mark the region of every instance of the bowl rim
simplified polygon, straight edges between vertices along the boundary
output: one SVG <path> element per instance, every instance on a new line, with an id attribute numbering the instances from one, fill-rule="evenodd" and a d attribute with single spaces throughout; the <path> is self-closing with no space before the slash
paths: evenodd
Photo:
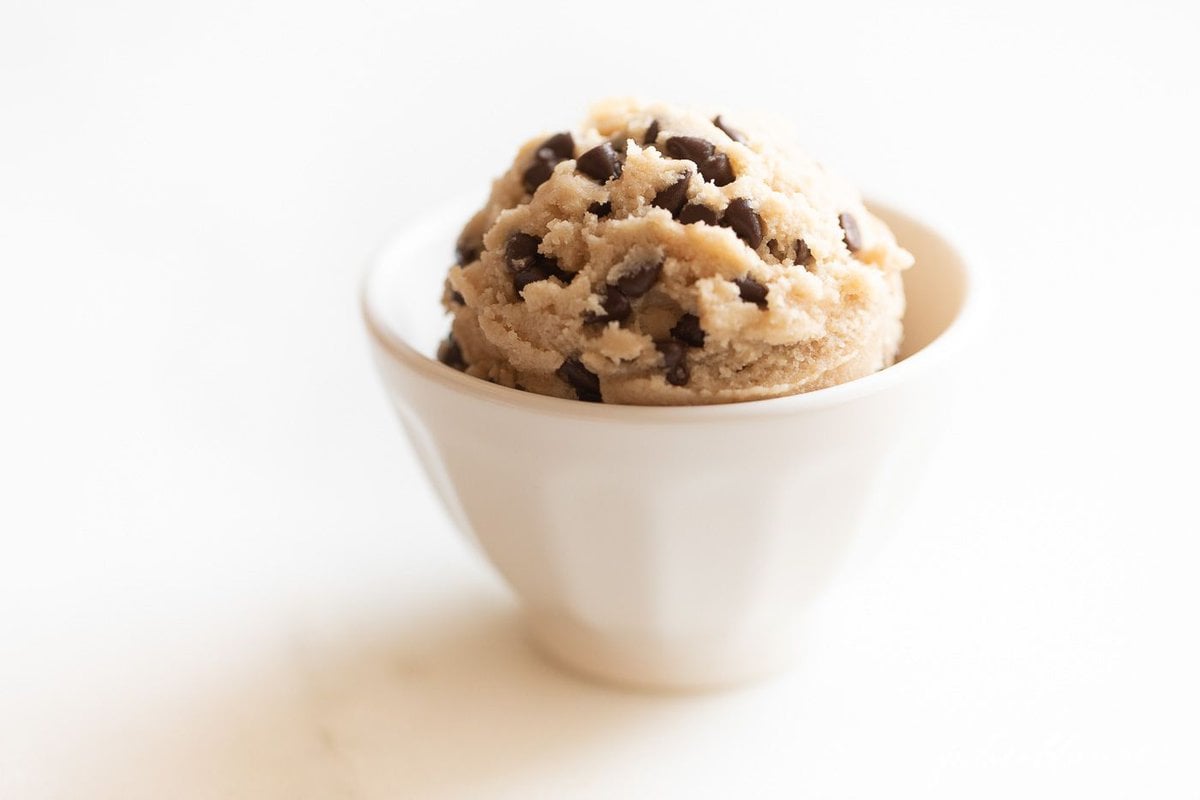
<path id="1" fill-rule="evenodd" d="M 779 397 L 703 405 L 652 406 L 583 402 L 519 390 L 492 383 L 448 367 L 413 347 L 390 323 L 375 295 L 380 275 L 397 260 L 398 251 L 413 249 L 429 237 L 443 234 L 446 227 L 460 222 L 468 203 L 464 197 L 425 214 L 389 238 L 370 258 L 360 284 L 359 301 L 365 325 L 374 343 L 396 363 L 416 377 L 443 390 L 469 395 L 488 405 L 546 415 L 598 422 L 674 424 L 708 423 L 722 420 L 785 416 L 825 409 L 882 392 L 936 366 L 968 344 L 981 320 L 980 273 L 959 245 L 926 221 L 890 203 L 868 198 L 864 200 L 869 210 L 885 219 L 898 218 L 936 239 L 959 264 L 963 282 L 963 297 L 955 316 L 938 336 L 907 358 L 870 375 L 814 391 Z"/>

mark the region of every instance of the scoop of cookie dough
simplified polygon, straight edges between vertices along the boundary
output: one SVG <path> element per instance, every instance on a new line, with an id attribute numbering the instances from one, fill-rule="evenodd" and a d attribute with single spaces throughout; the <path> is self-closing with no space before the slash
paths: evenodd
<path id="1" fill-rule="evenodd" d="M 495 181 L 488 202 L 467 224 L 457 244 L 458 263 L 450 269 L 442 302 L 453 315 L 452 331 L 439 353 L 441 361 L 493 382 L 547 395 L 624 404 L 675 405 L 735 402 L 806 392 L 864 376 L 893 363 L 900 342 L 904 295 L 899 273 L 914 262 L 881 221 L 866 210 L 858 193 L 814 161 L 742 121 L 672 107 L 611 100 L 594 108 L 580 128 L 534 139 L 521 148 L 510 170 Z"/>

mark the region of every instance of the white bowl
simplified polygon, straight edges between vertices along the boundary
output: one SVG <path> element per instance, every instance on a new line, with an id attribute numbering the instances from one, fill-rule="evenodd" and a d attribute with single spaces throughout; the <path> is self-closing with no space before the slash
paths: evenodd
<path id="1" fill-rule="evenodd" d="M 849 551 L 889 530 L 909 493 L 950 396 L 949 384 L 973 317 L 973 282 L 963 258 L 935 231 L 897 210 L 871 204 L 918 261 L 904 277 L 908 301 L 902 360 L 877 374 L 812 393 L 753 402 L 695 407 L 641 407 L 583 403 L 508 389 L 455 371 L 431 357 L 449 324 L 437 301 L 458 230 L 470 208 L 449 208 L 400 234 L 378 255 L 364 283 L 363 307 L 379 370 L 404 427 L 451 517 L 481 548 L 524 604 L 536 643 L 553 658 L 589 675 L 622 684 L 678 689 L 728 685 L 774 671 L 791 659 L 808 606 L 838 572 Z"/>

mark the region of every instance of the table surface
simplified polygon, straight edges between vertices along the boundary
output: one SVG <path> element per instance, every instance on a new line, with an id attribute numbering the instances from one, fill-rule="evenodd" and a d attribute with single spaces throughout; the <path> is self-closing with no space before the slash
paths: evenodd
<path id="1" fill-rule="evenodd" d="M 536 3 L 70 3 L 57 0 L 0 7 L 0 722 L 0 798 L 301 798 L 1200 797 L 1196 453 L 1200 448 L 1191 353 L 1199 293 L 1196 5 L 1031 3 L 842 3 L 790 8 L 764 2 L 619 5 Z M 872 564 L 840 580 L 814 609 L 803 663 L 782 678 L 728 693 L 692 697 L 626 694 L 581 682 L 546 665 L 525 646 L 512 598 L 447 523 L 390 413 L 368 359 L 354 297 L 364 258 L 393 231 L 462 191 L 484 192 L 519 140 L 577 119 L 590 99 L 618 92 L 777 113 L 827 164 L 950 231 L 990 278 L 991 322 L 910 519 Z"/>

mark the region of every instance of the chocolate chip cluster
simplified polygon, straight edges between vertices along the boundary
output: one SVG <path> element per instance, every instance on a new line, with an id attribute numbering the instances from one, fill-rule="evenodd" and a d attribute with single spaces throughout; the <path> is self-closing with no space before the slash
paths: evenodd
<path id="1" fill-rule="evenodd" d="M 764 246 L 764 223 L 751 197 L 733 197 L 720 212 L 706 205 L 692 190 L 695 177 L 722 188 L 738 180 L 732 160 L 711 140 L 695 135 L 669 135 L 655 118 L 640 137 L 643 148 L 654 148 L 674 162 L 649 201 L 651 207 L 664 210 L 681 225 L 704 225 L 727 228 L 749 248 L 757 252 Z M 574 160 L 573 170 L 602 187 L 621 180 L 626 160 L 625 134 L 576 154 L 576 140 L 569 131 L 552 135 L 536 147 L 519 177 L 528 200 L 552 177 L 560 164 Z M 613 323 L 624 328 L 637 316 L 640 304 L 659 281 L 665 262 L 660 258 L 623 264 L 618 277 L 610 280 L 595 294 L 601 311 L 586 311 L 580 323 L 596 332 Z M 528 286 L 545 281 L 555 281 L 569 287 L 579 273 L 563 267 L 555 257 L 542 251 L 543 239 L 533 232 L 516 231 L 503 244 L 502 259 L 512 286 L 513 302 L 523 303 Z M 706 336 L 698 315 L 685 312 L 676 318 L 666 337 L 654 339 L 664 380 L 674 387 L 686 386 L 691 378 L 689 351 L 704 349 Z M 602 402 L 601 380 L 577 355 L 567 355 L 554 374 L 582 401 Z M 773 238 L 767 241 L 762 255 L 782 264 L 788 257 L 801 269 L 811 268 L 815 260 L 805 239 L 796 239 L 788 246 Z M 765 311 L 769 308 L 769 287 L 749 274 L 732 279 L 741 300 Z M 437 355 L 441 362 L 462 371 L 469 368 L 461 347 L 451 334 L 442 344 Z M 457 246 L 457 264 L 468 265 L 482 257 L 481 234 L 461 238 Z M 861 248 L 861 236 L 856 219 L 848 212 L 839 216 L 845 242 L 852 253 Z M 747 145 L 744 135 L 718 115 L 710 123 L 735 143 Z M 613 203 L 607 199 L 588 204 L 587 213 L 602 221 L 613 215 Z M 447 289 L 447 301 L 456 307 L 466 304 L 461 293 Z M 691 162 L 683 168 L 676 162 Z"/>

